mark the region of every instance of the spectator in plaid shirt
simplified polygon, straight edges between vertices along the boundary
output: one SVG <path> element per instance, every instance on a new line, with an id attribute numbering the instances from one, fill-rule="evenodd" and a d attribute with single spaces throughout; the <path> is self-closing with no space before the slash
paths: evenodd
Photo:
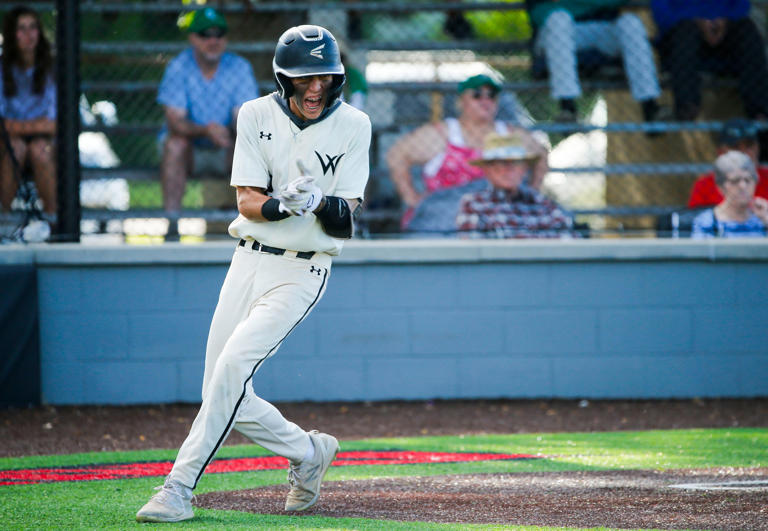
<path id="1" fill-rule="evenodd" d="M 486 139 L 481 157 L 470 163 L 484 168 L 488 184 L 485 189 L 465 194 L 460 200 L 456 224 L 459 231 L 468 233 L 472 237 L 517 238 L 542 238 L 573 237 L 573 219 L 554 202 L 522 182 L 541 155 L 526 146 L 523 138 L 518 135 L 506 135 L 490 134 Z"/>

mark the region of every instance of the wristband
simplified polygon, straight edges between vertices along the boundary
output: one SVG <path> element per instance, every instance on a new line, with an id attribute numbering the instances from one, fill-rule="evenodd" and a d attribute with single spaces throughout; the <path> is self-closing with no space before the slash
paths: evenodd
<path id="1" fill-rule="evenodd" d="M 288 218 L 290 214 L 280 210 L 280 201 L 274 198 L 269 198 L 262 206 L 261 211 L 262 217 L 269 221 L 277 221 Z"/>

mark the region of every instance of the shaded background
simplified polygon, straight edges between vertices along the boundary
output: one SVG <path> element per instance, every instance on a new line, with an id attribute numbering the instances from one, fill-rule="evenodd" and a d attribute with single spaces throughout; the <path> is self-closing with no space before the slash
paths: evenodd
<path id="1" fill-rule="evenodd" d="M 655 235 L 659 217 L 684 207 L 694 176 L 708 169 L 716 155 L 713 134 L 725 119 L 744 115 L 734 79 L 706 78 L 703 109 L 697 122 L 666 122 L 660 127 L 668 133 L 648 138 L 638 105 L 630 96 L 621 66 L 612 62 L 582 73 L 583 97 L 578 100 L 580 125 L 553 123 L 558 110 L 531 52 L 532 29 L 523 2 L 419 2 L 253 2 L 232 0 L 206 3 L 220 9 L 229 21 L 229 50 L 244 56 L 252 64 L 263 95 L 275 89 L 270 65 L 277 37 L 289 26 L 310 22 L 328 26 L 345 46 L 347 67 L 355 67 L 366 73 L 368 91 L 366 108 L 374 127 L 367 206 L 360 228 L 360 237 L 397 236 L 403 207 L 388 176 L 384 155 L 396 138 L 425 122 L 455 115 L 456 83 L 477 72 L 495 72 L 504 76 L 506 89 L 500 105 L 500 117 L 545 132 L 551 144 L 550 171 L 542 191 L 576 214 L 576 220 L 589 226 L 592 235 Z M 132 241 L 156 241 L 164 232 L 159 176 L 158 133 L 162 125 L 162 109 L 154 100 L 166 64 L 188 44 L 176 23 L 180 14 L 200 6 L 189 1 L 80 1 L 80 137 L 82 227 L 83 233 L 111 233 Z M 223 175 L 211 175 L 189 182 L 184 199 L 185 230 L 210 238 L 225 237 L 225 226 L 234 216 L 234 194 Z M 49 36 L 54 39 L 56 16 L 54 2 L 28 2 L 43 14 Z M 626 9 L 640 15 L 652 39 L 657 33 L 646 1 L 635 1 Z M 765 1 L 755 0 L 752 15 L 761 31 L 765 31 Z M 0 15 L 15 4 L 10 2 L 0 5 Z M 672 104 L 668 88 L 661 103 Z M 662 86 L 668 87 L 667 75 L 662 72 Z M 65 43 L 57 43 L 59 55 Z"/>

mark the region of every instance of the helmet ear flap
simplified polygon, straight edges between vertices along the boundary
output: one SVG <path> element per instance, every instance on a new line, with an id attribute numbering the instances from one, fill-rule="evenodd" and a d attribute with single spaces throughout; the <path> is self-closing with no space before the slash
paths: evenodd
<path id="1" fill-rule="evenodd" d="M 291 97 L 294 93 L 293 84 L 289 78 L 283 74 L 279 73 L 274 73 L 275 81 L 278 87 L 279 95 L 283 98 L 287 99 Z"/>
<path id="2" fill-rule="evenodd" d="M 329 104 L 336 100 L 341 94 L 346 78 L 345 73 L 340 75 L 333 75 L 333 83 L 329 91 L 329 96 L 328 98 Z"/>

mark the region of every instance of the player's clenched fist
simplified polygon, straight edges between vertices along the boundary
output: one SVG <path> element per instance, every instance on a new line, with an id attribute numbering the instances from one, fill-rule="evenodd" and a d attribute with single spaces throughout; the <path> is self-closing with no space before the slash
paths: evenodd
<path id="1" fill-rule="evenodd" d="M 276 198 L 280 200 L 281 206 L 288 210 L 292 215 L 303 215 L 316 209 L 320 204 L 323 198 L 323 194 L 319 187 L 314 184 L 314 177 L 310 176 L 301 176 L 292 181 L 282 190 L 277 194 Z"/>

